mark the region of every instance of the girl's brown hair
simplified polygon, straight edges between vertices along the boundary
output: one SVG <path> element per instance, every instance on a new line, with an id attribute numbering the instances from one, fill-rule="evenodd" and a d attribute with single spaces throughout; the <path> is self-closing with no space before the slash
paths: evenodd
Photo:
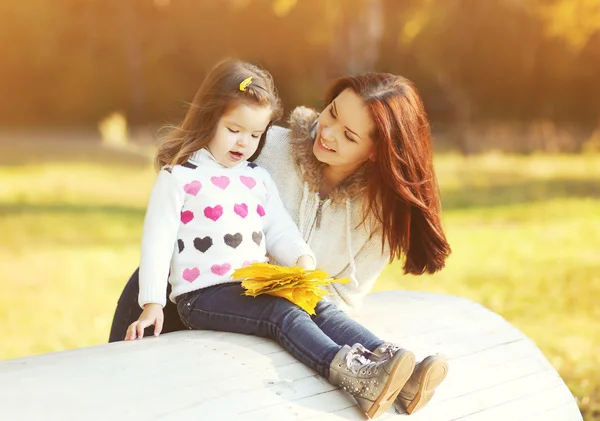
<path id="1" fill-rule="evenodd" d="M 444 267 L 446 259 L 451 251 L 443 230 L 440 219 L 441 207 L 437 182 L 432 161 L 432 149 L 430 129 L 423 104 L 413 84 L 403 77 L 385 73 L 367 73 L 362 75 L 339 78 L 330 88 L 326 97 L 326 104 L 331 103 L 344 89 L 350 89 L 363 99 L 374 121 L 374 129 L 370 135 L 374 142 L 376 160 L 367 162 L 370 176 L 366 193 L 366 215 L 373 215 L 382 226 L 383 235 L 382 246 L 387 242 L 391 251 L 390 261 L 405 256 L 404 272 L 414 274 L 433 273 Z"/>
<path id="2" fill-rule="evenodd" d="M 208 74 L 197 91 L 184 119 L 180 125 L 172 128 L 159 146 L 155 160 L 155 165 L 158 169 L 165 165 L 180 165 L 186 162 L 193 153 L 205 147 L 215 135 L 218 123 L 221 117 L 228 112 L 231 108 L 241 104 L 268 107 L 272 108 L 272 117 L 267 129 L 261 136 L 257 150 L 250 160 L 256 158 L 264 145 L 268 129 L 282 114 L 281 102 L 276 90 L 272 76 L 268 72 L 249 63 L 237 60 L 228 59 L 217 64 Z M 249 77 L 253 77 L 251 83 L 242 91 L 239 85 Z"/>

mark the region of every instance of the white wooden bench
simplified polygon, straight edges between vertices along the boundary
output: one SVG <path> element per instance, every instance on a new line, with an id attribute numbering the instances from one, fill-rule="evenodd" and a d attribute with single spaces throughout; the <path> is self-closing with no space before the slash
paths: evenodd
<path id="1" fill-rule="evenodd" d="M 209 331 L 184 331 L 133 342 L 123 342 L 0 362 L 0 421 L 45 420 L 278 420 L 364 420 L 350 396 L 337 389 L 293 358 L 277 344 L 269 340 L 242 335 Z M 498 315 L 469 300 L 452 296 L 423 293 L 394 291 L 373 294 L 367 297 L 364 308 L 355 317 L 383 338 L 394 341 L 414 351 L 420 359 L 431 353 L 444 353 L 449 359 L 449 374 L 428 406 L 409 417 L 399 409 L 391 409 L 379 419 L 397 419 L 439 421 L 477 421 L 510 420 L 577 421 L 582 419 L 574 398 L 560 377 L 532 341 Z"/>

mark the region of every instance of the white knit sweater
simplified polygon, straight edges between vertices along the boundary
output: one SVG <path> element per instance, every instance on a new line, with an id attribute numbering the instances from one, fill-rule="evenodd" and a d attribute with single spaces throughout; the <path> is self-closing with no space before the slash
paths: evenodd
<path id="1" fill-rule="evenodd" d="M 363 297 L 370 292 L 377 278 L 389 260 L 390 253 L 387 247 L 382 250 L 382 239 L 379 229 L 373 232 L 365 225 L 356 228 L 362 220 L 362 195 L 352 196 L 343 186 L 333 199 L 320 200 L 318 187 L 307 172 L 308 165 L 303 167 L 302 162 L 313 160 L 312 145 L 317 115 L 311 110 L 301 107 L 293 111 L 291 119 L 292 130 L 273 126 L 268 133 L 267 141 L 256 163 L 268 170 L 279 190 L 284 205 L 298 226 L 301 234 L 315 254 L 317 267 L 321 267 L 335 278 L 352 278 L 348 284 L 331 283 L 329 289 L 332 294 L 326 297 L 345 310 L 359 306 Z M 306 142 L 307 147 L 294 146 L 294 142 Z M 362 186 L 349 185 L 347 190 Z"/>
<path id="2" fill-rule="evenodd" d="M 302 238 L 296 226 L 283 206 L 275 185 L 267 171 L 255 164 L 243 162 L 231 168 L 227 168 L 218 163 L 206 149 L 192 155 L 186 164 L 163 168 L 159 173 L 151 194 L 144 222 L 140 268 L 139 304 L 156 303 L 164 306 L 167 277 L 172 285 L 171 300 L 184 293 L 231 281 L 231 274 L 236 269 L 257 261 L 265 262 L 267 252 L 284 265 L 294 265 L 300 256 L 313 254 Z"/>

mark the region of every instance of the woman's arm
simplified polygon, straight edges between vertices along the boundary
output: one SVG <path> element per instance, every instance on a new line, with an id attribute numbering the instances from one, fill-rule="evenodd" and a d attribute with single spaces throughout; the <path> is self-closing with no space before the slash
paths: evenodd
<path id="1" fill-rule="evenodd" d="M 313 267 L 316 260 L 313 252 L 303 239 L 296 225 L 283 205 L 276 186 L 274 182 L 265 170 L 266 206 L 263 224 L 263 229 L 265 236 L 267 252 L 273 256 L 280 263 L 287 266 L 296 265 L 300 256 L 308 256 L 312 259 Z M 305 258 L 302 262 L 306 262 Z"/>
<path id="2" fill-rule="evenodd" d="M 330 284 L 328 288 L 331 294 L 325 298 L 335 303 L 342 309 L 346 309 L 358 307 L 362 304 L 362 300 L 371 290 L 375 282 L 389 261 L 390 251 L 386 244 L 382 253 L 382 236 L 375 232 L 354 256 L 355 268 L 355 274 L 354 279 L 345 284 L 335 283 Z M 349 262 L 341 272 L 332 275 L 335 279 L 350 278 L 352 273 L 352 268 Z"/>

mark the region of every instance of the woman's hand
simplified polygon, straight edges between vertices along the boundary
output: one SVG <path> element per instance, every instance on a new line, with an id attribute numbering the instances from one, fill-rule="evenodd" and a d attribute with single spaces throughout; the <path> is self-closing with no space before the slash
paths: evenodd
<path id="1" fill-rule="evenodd" d="M 142 339 L 146 327 L 153 325 L 155 326 L 154 332 L 154 336 L 158 337 L 162 330 L 164 318 L 163 310 L 161 304 L 152 303 L 144 304 L 144 309 L 138 320 L 134 322 L 128 327 L 125 340 L 129 340 Z"/>
<path id="2" fill-rule="evenodd" d="M 296 263 L 297 266 L 302 268 L 306 270 L 313 270 L 316 268 L 316 264 L 313 258 L 309 255 L 303 255 L 298 258 L 298 259 Z"/>

